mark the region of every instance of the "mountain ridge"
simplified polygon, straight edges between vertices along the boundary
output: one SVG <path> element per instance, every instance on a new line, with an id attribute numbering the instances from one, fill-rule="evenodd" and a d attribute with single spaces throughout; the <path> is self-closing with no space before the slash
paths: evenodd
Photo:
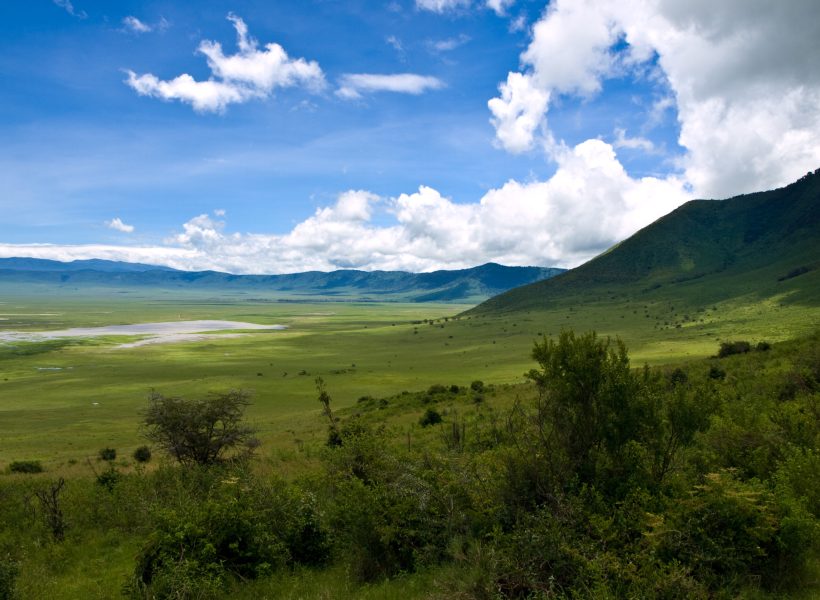
<path id="1" fill-rule="evenodd" d="M 184 271 L 138 264 L 97 261 L 105 264 L 82 268 L 92 261 L 76 261 L 72 263 L 14 258 L 0 260 L 0 284 L 36 285 L 60 288 L 150 288 L 200 290 L 215 290 L 279 292 L 295 296 L 309 298 L 328 296 L 343 299 L 376 299 L 433 302 L 478 301 L 515 287 L 557 275 L 565 270 L 549 267 L 511 267 L 490 263 L 468 269 L 440 270 L 428 273 L 413 273 L 401 271 L 366 271 L 346 269 L 329 272 L 315 271 L 276 275 L 239 275 L 214 271 Z"/>

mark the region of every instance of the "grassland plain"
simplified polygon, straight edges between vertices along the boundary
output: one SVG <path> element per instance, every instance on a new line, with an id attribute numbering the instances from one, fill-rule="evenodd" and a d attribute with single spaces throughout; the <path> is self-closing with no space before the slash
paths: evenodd
<path id="1" fill-rule="evenodd" d="M 107 290 L 93 297 L 79 295 L 24 297 L 4 289 L 0 301 L 0 331 L 41 330 L 176 320 L 221 319 L 288 326 L 284 331 L 254 332 L 242 337 L 124 349 L 117 348 L 127 337 L 108 337 L 0 345 L 0 466 L 19 459 L 41 459 L 49 469 L 69 470 L 107 445 L 128 453 L 142 442 L 137 427 L 150 390 L 189 397 L 236 388 L 252 391 L 254 403 L 247 416 L 258 426 L 266 452 L 280 452 L 303 442 L 318 411 L 314 379 L 323 376 L 338 408 L 351 406 L 362 396 L 378 397 L 426 388 L 435 383 L 464 385 L 475 379 L 501 384 L 521 382 L 531 362 L 529 356 L 534 339 L 557 334 L 563 327 L 620 337 L 628 344 L 634 364 L 663 364 L 712 355 L 720 340 L 737 339 L 781 341 L 812 331 L 820 326 L 820 309 L 806 303 L 750 294 L 708 305 L 696 296 L 688 299 L 679 286 L 674 298 L 659 290 L 649 296 L 616 291 L 515 313 L 456 316 L 470 306 L 450 304 L 429 304 L 324 302 L 311 304 L 278 301 L 276 296 L 226 295 L 153 291 L 121 294 Z"/>

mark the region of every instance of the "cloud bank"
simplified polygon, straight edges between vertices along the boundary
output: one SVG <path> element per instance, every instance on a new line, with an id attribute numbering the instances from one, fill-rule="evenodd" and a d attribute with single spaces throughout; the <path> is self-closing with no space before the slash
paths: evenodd
<path id="1" fill-rule="evenodd" d="M 500 95 L 488 102 L 498 144 L 514 154 L 538 147 L 541 142 L 551 147 L 547 118 L 550 102 L 560 96 L 588 98 L 598 94 L 609 79 L 641 76 L 645 72 L 656 78 L 676 106 L 680 130 L 679 143 L 686 151 L 679 167 L 697 196 L 720 197 L 783 185 L 820 164 L 820 74 L 814 58 L 820 54 L 820 21 L 806 16 L 816 14 L 816 3 L 811 0 L 775 4 L 761 0 L 728 0 L 719 4 L 662 0 L 554 0 L 533 28 L 531 43 L 521 55 L 521 72 L 511 73 L 499 87 Z M 617 142 L 623 148 L 628 142 L 624 137 Z"/>
<path id="2" fill-rule="evenodd" d="M 547 181 L 527 183 L 512 181 L 488 193 L 476 204 L 459 204 L 428 186 L 388 199 L 360 189 L 343 192 L 333 205 L 320 208 L 285 235 L 228 232 L 222 213 L 202 214 L 191 219 L 161 247 L 0 245 L 0 256 L 26 255 L 63 260 L 94 257 L 162 264 L 183 269 L 213 269 L 238 273 L 282 273 L 345 268 L 422 271 L 449 268 L 464 268 L 491 261 L 513 265 L 576 266 L 679 205 L 688 197 L 680 180 L 631 179 L 617 159 L 612 146 L 600 140 L 590 140 L 560 154 L 557 173 Z"/>

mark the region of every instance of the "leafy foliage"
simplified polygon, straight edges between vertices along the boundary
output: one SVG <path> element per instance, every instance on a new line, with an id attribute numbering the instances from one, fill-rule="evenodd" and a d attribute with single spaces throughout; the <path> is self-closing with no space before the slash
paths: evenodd
<path id="1" fill-rule="evenodd" d="M 250 403 L 248 393 L 238 390 L 213 395 L 201 400 L 188 400 L 176 397 L 167 397 L 153 391 L 149 399 L 149 407 L 144 414 L 145 437 L 164 450 L 181 464 L 211 465 L 222 461 L 234 450 L 247 456 L 256 448 L 255 430 L 242 422 L 244 410 Z"/>

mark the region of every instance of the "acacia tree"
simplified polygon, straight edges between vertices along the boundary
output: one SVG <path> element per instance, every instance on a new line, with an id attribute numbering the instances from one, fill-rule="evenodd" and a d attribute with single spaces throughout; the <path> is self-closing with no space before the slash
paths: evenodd
<path id="1" fill-rule="evenodd" d="M 233 390 L 228 392 L 211 394 L 204 399 L 190 400 L 178 397 L 167 397 L 155 391 L 149 396 L 149 406 L 143 415 L 144 436 L 165 451 L 182 464 L 210 465 L 225 460 L 231 451 L 238 450 L 240 454 L 250 454 L 259 445 L 254 435 L 255 429 L 243 423 L 244 410 L 250 404 L 248 392 L 240 390 Z"/>

